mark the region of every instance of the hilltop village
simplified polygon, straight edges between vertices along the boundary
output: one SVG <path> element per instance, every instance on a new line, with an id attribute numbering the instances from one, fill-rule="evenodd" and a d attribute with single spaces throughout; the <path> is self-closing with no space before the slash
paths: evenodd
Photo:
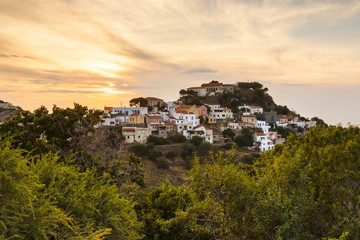
<path id="1" fill-rule="evenodd" d="M 276 105 L 267 93 L 267 88 L 263 88 L 262 84 L 255 82 L 240 82 L 232 84 L 226 84 L 216 81 L 203 84 L 199 87 L 192 87 L 180 90 L 180 100 L 166 102 L 156 97 L 141 97 L 130 100 L 129 107 L 122 106 L 104 107 L 103 122 L 99 125 L 112 126 L 120 126 L 126 144 L 139 143 L 147 143 L 149 136 L 164 138 L 176 135 L 181 135 L 188 139 L 192 139 L 196 136 L 211 144 L 223 145 L 234 140 L 238 137 L 248 149 L 264 152 L 275 148 L 275 144 L 285 144 L 286 137 L 290 132 L 295 134 L 304 135 L 309 128 L 316 126 L 316 118 L 309 120 L 291 111 L 285 106 Z"/>

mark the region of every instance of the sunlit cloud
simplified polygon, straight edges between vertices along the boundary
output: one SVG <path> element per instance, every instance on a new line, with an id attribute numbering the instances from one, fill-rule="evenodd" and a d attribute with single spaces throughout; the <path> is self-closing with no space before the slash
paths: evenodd
<path id="1" fill-rule="evenodd" d="M 195 0 L 191 1 L 139 0 L 102 1 L 98 0 L 26 0 L 0 0 L 0 71 L 1 95 L 21 105 L 31 106 L 46 101 L 57 101 L 49 103 L 71 102 L 71 98 L 98 107 L 126 101 L 135 96 L 158 96 L 168 100 L 177 98 L 180 89 L 215 79 L 228 83 L 245 80 L 267 81 L 284 86 L 359 86 L 360 40 L 360 2 L 356 0 L 338 1 L 292 0 L 278 1 L 260 0 L 254 1 L 232 0 Z M 333 34 L 338 31 L 352 35 Z"/>

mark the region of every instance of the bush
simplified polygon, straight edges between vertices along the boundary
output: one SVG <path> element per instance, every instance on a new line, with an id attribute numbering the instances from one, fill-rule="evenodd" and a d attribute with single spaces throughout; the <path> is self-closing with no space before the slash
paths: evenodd
<path id="1" fill-rule="evenodd" d="M 209 153 L 212 149 L 212 145 L 210 143 L 206 142 L 202 142 L 199 146 L 197 150 L 197 152 L 200 156 L 204 156 L 209 155 Z"/>
<path id="2" fill-rule="evenodd" d="M 245 155 L 241 158 L 241 162 L 242 162 L 249 165 L 253 165 L 257 158 L 258 159 L 260 156 L 260 154 L 256 153 L 254 153 L 250 155 Z"/>
<path id="3" fill-rule="evenodd" d="M 170 159 L 174 159 L 177 155 L 178 154 L 174 151 L 169 151 L 168 153 L 167 151 L 166 158 Z"/>
<path id="4" fill-rule="evenodd" d="M 197 150 L 195 148 L 192 144 L 186 143 L 184 143 L 181 148 L 181 154 L 180 152 L 181 157 L 185 160 L 188 157 L 192 158 L 193 153 Z"/>
<path id="5" fill-rule="evenodd" d="M 185 136 L 178 134 L 180 135 L 173 135 L 168 137 L 167 139 L 168 139 L 173 143 L 181 143 L 186 141 L 186 140 Z"/>
<path id="6" fill-rule="evenodd" d="M 235 134 L 234 130 L 233 130 L 229 128 L 230 129 L 226 129 L 222 132 L 224 137 L 230 137 L 232 140 L 234 138 Z"/>
<path id="7" fill-rule="evenodd" d="M 153 136 L 149 136 L 148 141 L 148 143 L 152 142 L 156 145 L 165 145 L 170 144 L 172 143 L 170 139 L 168 139 L 160 137 Z"/>
<path id="8" fill-rule="evenodd" d="M 169 169 L 169 161 L 165 158 L 164 158 L 160 157 L 162 158 L 157 158 L 155 162 L 157 167 L 157 168 L 162 169 Z"/>
<path id="9" fill-rule="evenodd" d="M 148 157 L 150 160 L 155 162 L 157 158 L 162 156 L 162 152 L 160 150 L 156 149 L 152 149 L 148 151 Z"/>
<path id="10" fill-rule="evenodd" d="M 223 149 L 228 150 L 232 149 L 232 148 L 235 143 L 233 142 L 227 142 L 226 144 L 221 146 Z"/>
<path id="11" fill-rule="evenodd" d="M 137 145 L 133 145 L 130 147 L 130 151 L 135 154 L 135 155 L 139 157 L 143 157 L 147 155 L 147 147 L 145 145 L 141 144 L 135 144 Z"/>
<path id="12" fill-rule="evenodd" d="M 190 141 L 197 149 L 199 146 L 204 140 L 202 137 L 198 136 L 193 136 L 191 140 Z"/>

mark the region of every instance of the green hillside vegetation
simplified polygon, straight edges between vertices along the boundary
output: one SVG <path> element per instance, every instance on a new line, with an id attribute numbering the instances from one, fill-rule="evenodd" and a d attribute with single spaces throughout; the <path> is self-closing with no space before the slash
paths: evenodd
<path id="1" fill-rule="evenodd" d="M 214 96 L 207 96 L 203 97 L 197 96 L 196 92 L 192 91 L 180 90 L 180 99 L 184 104 L 191 105 L 202 105 L 206 103 L 217 104 L 230 108 L 234 113 L 238 112 L 238 106 L 246 104 L 251 105 L 262 106 L 264 109 L 264 111 L 277 111 L 281 114 L 290 114 L 291 112 L 286 106 L 276 105 L 271 96 L 267 92 L 269 90 L 260 83 L 256 82 L 240 82 L 234 92 L 235 93 L 227 92 L 222 94 L 218 93 Z"/>
<path id="2" fill-rule="evenodd" d="M 51 114 L 43 106 L 32 113 L 23 111 L 0 127 L 0 239 L 216 239 L 360 239 L 360 212 L 359 208 L 360 190 L 360 129 L 356 127 L 319 127 L 310 129 L 304 138 L 290 133 L 286 145 L 277 145 L 275 150 L 259 155 L 240 155 L 236 149 L 217 148 L 197 140 L 173 145 L 156 145 L 152 143 L 134 148 L 134 154 L 124 154 L 121 134 L 114 128 L 94 128 L 94 124 L 100 121 L 101 112 L 93 111 L 75 103 L 74 108 L 61 109 L 55 106 Z M 166 182 L 157 187 L 146 185 L 144 165 L 154 165 L 158 173 L 170 172 L 179 173 L 173 164 L 182 161 L 187 168 L 185 178 L 175 184 Z M 155 172 L 147 172 L 147 178 L 155 178 Z M 229 137 L 237 138 L 229 132 Z"/>

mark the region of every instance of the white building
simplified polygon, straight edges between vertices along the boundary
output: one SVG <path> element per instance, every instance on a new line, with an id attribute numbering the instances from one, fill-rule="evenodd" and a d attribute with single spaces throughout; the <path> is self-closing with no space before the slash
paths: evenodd
<path id="1" fill-rule="evenodd" d="M 263 112 L 263 108 L 259 106 L 249 106 L 245 104 L 246 105 L 240 106 L 237 108 L 242 111 L 243 115 L 247 115 L 262 114 Z"/>
<path id="2" fill-rule="evenodd" d="M 206 88 L 200 87 L 191 87 L 186 89 L 189 91 L 193 91 L 196 92 L 198 96 L 206 96 Z"/>
<path id="3" fill-rule="evenodd" d="M 217 107 L 215 108 L 211 108 L 210 114 L 209 115 L 214 118 L 216 122 L 219 122 L 228 120 L 233 119 L 233 114 L 231 110 L 232 109 L 227 108 Z"/>
<path id="4" fill-rule="evenodd" d="M 138 142 L 136 143 L 141 143 L 143 144 L 147 142 L 148 138 L 151 134 L 151 130 L 150 128 L 146 128 L 128 127 L 123 127 L 122 129 L 122 133 L 125 138 L 125 143 L 129 143 L 127 144 Z"/>
<path id="5" fill-rule="evenodd" d="M 253 135 L 253 139 L 256 144 L 258 144 L 260 151 L 264 152 L 270 150 L 274 149 L 275 147 L 274 143 L 273 142 L 270 138 L 270 137 L 263 133 L 256 133 Z"/>
<path id="6" fill-rule="evenodd" d="M 184 120 L 184 123 L 190 123 L 194 126 L 196 126 L 200 124 L 200 119 L 198 118 L 196 118 L 196 114 L 191 112 L 183 111 L 177 111 L 172 114 L 172 115 L 175 119 Z"/>
<path id="7" fill-rule="evenodd" d="M 263 133 L 267 134 L 269 131 L 269 129 L 272 127 L 265 121 L 263 121 L 257 120 L 257 128 L 261 128 Z"/>
<path id="8" fill-rule="evenodd" d="M 308 121 L 307 123 L 306 121 L 306 126 L 307 128 L 316 127 L 316 121 Z"/>
<path id="9" fill-rule="evenodd" d="M 204 140 L 205 141 L 212 144 L 213 142 L 213 130 L 210 128 L 204 126 L 200 126 L 200 125 L 195 127 L 191 130 L 188 130 L 187 132 L 187 136 L 184 136 L 188 138 L 188 139 L 192 139 L 192 137 L 197 136 L 199 136 L 203 138 Z"/>
<path id="10" fill-rule="evenodd" d="M 108 126 L 114 126 L 118 125 L 118 123 L 116 119 L 114 118 L 104 118 L 102 123 L 101 124 L 101 125 Z"/>
<path id="11" fill-rule="evenodd" d="M 125 116 L 129 116 L 133 114 L 139 114 L 143 115 L 148 114 L 148 108 L 146 107 L 113 107 L 112 109 L 112 113 L 123 113 Z"/>

